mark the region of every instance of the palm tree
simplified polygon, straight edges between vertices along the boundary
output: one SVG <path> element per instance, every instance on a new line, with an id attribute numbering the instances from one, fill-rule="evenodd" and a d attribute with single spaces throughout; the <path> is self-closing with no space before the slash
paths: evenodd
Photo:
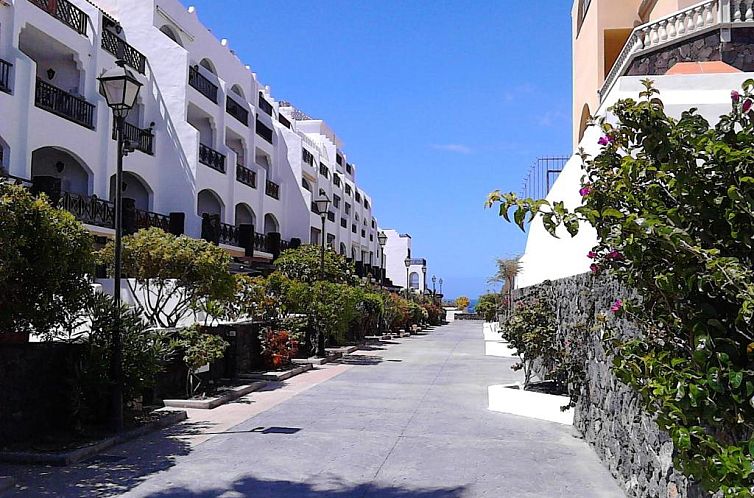
<path id="1" fill-rule="evenodd" d="M 507 303 L 506 310 L 506 317 L 512 307 L 512 297 L 515 286 L 515 279 L 520 272 L 522 266 L 520 260 L 520 256 L 516 256 L 512 258 L 496 258 L 497 271 L 493 276 L 488 279 L 488 283 L 502 283 L 503 285 L 500 293 L 504 303 Z"/>

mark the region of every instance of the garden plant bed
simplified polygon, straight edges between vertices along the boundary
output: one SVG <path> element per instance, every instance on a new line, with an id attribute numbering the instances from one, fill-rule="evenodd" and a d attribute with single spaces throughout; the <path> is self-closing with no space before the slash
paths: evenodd
<path id="1" fill-rule="evenodd" d="M 184 411 L 164 410 L 160 409 L 146 414 L 144 418 L 136 418 L 136 426 L 116 435 L 93 431 L 89 434 L 85 434 L 76 439 L 70 436 L 63 438 L 27 445 L 23 447 L 17 445 L 0 451 L 0 462 L 23 464 L 66 466 L 79 462 L 116 445 L 186 420 L 188 414 Z"/>
<path id="2" fill-rule="evenodd" d="M 241 375 L 240 378 L 244 380 L 253 380 L 276 381 L 283 381 L 307 371 L 313 368 L 313 364 L 307 363 L 306 364 L 298 365 L 285 370 L 278 370 L 263 372 L 251 372 Z"/>
<path id="3" fill-rule="evenodd" d="M 552 386 L 536 388 L 540 391 L 530 390 L 523 390 L 520 383 L 493 385 L 488 387 L 489 409 L 493 411 L 569 425 L 573 425 L 573 408 L 563 411 L 561 407 L 568 405 L 570 400 L 568 395 L 545 394 L 542 390 L 551 390 Z"/>
<path id="4" fill-rule="evenodd" d="M 230 386 L 219 390 L 211 396 L 201 398 L 183 399 L 171 399 L 163 400 L 165 407 L 179 408 L 212 409 L 237 399 L 245 395 L 258 390 L 264 387 L 266 383 L 262 381 L 252 382 L 252 383 L 235 386 Z"/>

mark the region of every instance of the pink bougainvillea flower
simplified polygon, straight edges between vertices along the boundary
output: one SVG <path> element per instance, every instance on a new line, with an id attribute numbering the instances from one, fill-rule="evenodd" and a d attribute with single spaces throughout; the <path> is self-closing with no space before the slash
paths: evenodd
<path id="1" fill-rule="evenodd" d="M 584 197 L 588 196 L 591 192 L 592 191 L 591 186 L 587 185 L 586 185 L 579 190 L 579 194 L 583 197 Z"/>
<path id="2" fill-rule="evenodd" d="M 594 263 L 590 265 L 590 269 L 592 273 L 597 273 L 599 270 L 599 266 L 596 264 Z"/>
<path id="3" fill-rule="evenodd" d="M 744 112 L 748 112 L 751 108 L 753 103 L 751 99 L 746 99 L 743 104 L 742 107 L 742 111 Z"/>
<path id="4" fill-rule="evenodd" d="M 738 91 L 734 90 L 731 93 L 731 98 L 733 102 L 734 103 L 738 103 L 740 100 L 741 95 L 740 94 Z"/>
<path id="5" fill-rule="evenodd" d="M 615 139 L 613 136 L 609 135 L 604 135 L 598 140 L 598 144 L 602 146 L 605 146 L 614 143 Z"/>
<path id="6" fill-rule="evenodd" d="M 624 259 L 624 255 L 620 252 L 616 250 L 612 250 L 607 254 L 608 259 L 615 260 L 619 261 Z"/>
<path id="7" fill-rule="evenodd" d="M 590 251 L 587 253 L 587 257 L 590 259 L 594 259 L 598 256 L 597 255 L 594 251 Z"/>
<path id="8" fill-rule="evenodd" d="M 617 299 L 613 304 L 610 309 L 612 313 L 615 313 L 621 310 L 623 306 L 623 303 L 621 299 Z"/>

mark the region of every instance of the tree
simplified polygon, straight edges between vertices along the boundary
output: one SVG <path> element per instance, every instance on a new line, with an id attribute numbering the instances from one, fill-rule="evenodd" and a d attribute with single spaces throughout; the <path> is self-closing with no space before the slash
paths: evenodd
<path id="1" fill-rule="evenodd" d="M 487 205 L 499 204 L 500 214 L 521 227 L 537 217 L 554 237 L 560 228 L 574 236 L 585 223 L 595 228 L 599 242 L 589 253 L 594 274 L 608 273 L 640 294 L 641 302 L 617 295 L 610 311 L 638 323 L 644 332 L 640 337 L 609 340 L 604 345 L 613 354 L 614 374 L 638 392 L 646 410 L 657 415 L 657 424 L 673 436 L 677 466 L 709 491 L 736 497 L 750 496 L 754 481 L 754 397 L 754 224 L 751 217 L 754 210 L 754 80 L 744 81 L 743 92 L 731 92 L 732 110 L 713 127 L 693 109 L 683 112 L 678 120 L 667 115 L 653 83 L 646 79 L 639 100 L 624 99 L 609 108 L 617 124 L 600 119 L 594 123 L 602 129 L 601 152 L 593 158 L 581 152 L 586 173 L 581 184 L 582 206 L 570 211 L 562 202 L 519 198 L 514 194 L 491 193 Z M 607 322 L 604 336 L 621 338 L 620 329 Z"/>
<path id="2" fill-rule="evenodd" d="M 188 398 L 192 397 L 197 391 L 201 385 L 201 381 L 196 373 L 200 368 L 222 358 L 226 349 L 229 345 L 225 340 L 218 336 L 202 332 L 199 326 L 196 324 L 181 330 L 179 337 L 175 344 L 182 350 L 184 354 L 183 359 L 188 369 L 187 373 L 186 392 Z M 194 384 L 195 380 L 199 380 L 199 383 Z"/>
<path id="3" fill-rule="evenodd" d="M 482 315 L 486 322 L 490 322 L 495 321 L 499 305 L 498 306 L 499 297 L 495 294 L 490 293 L 480 296 L 475 307 L 475 312 Z"/>
<path id="4" fill-rule="evenodd" d="M 321 247 L 314 245 L 306 245 L 284 251 L 275 263 L 277 272 L 291 279 L 307 283 L 311 283 L 321 280 Z M 331 250 L 325 250 L 324 280 L 335 283 L 346 284 L 354 284 L 356 277 L 353 265 L 343 256 Z"/>
<path id="5" fill-rule="evenodd" d="M 127 281 L 138 307 L 153 326 L 176 327 L 181 320 L 198 308 L 204 300 L 227 300 L 233 293 L 236 284 L 229 272 L 230 256 L 222 249 L 207 241 L 172 235 L 158 228 L 149 228 L 123 238 L 123 273 L 130 277 Z M 114 244 L 110 241 L 98 255 L 101 262 L 109 265 L 112 274 Z"/>
<path id="6" fill-rule="evenodd" d="M 461 296 L 456 299 L 455 304 L 456 308 L 462 311 L 466 311 L 469 305 L 470 305 L 470 301 L 468 297 L 464 296 Z"/>
<path id="7" fill-rule="evenodd" d="M 68 316 L 74 315 L 86 304 L 91 293 L 91 286 L 88 278 L 94 267 L 91 235 L 70 213 L 51 207 L 44 196 L 36 199 L 23 187 L 0 183 L 0 296 L 0 333 L 38 334 L 46 338 L 53 338 L 59 328 L 66 325 Z"/>
<path id="8" fill-rule="evenodd" d="M 506 310 L 510 310 L 513 299 L 513 291 L 515 288 L 515 281 L 521 270 L 520 256 L 511 258 L 498 258 L 496 261 L 497 270 L 495 274 L 488 279 L 488 283 L 499 283 L 503 284 L 500 293 L 503 298 L 503 304 Z"/>

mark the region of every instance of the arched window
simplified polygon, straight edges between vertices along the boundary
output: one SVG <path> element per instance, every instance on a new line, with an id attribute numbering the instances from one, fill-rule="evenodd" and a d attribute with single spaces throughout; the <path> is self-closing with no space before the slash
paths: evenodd
<path id="1" fill-rule="evenodd" d="M 32 178 L 39 176 L 46 176 L 60 179 L 62 191 L 89 196 L 92 176 L 91 170 L 86 163 L 73 153 L 63 148 L 51 147 L 43 147 L 33 151 L 31 171 Z"/>
<path id="2" fill-rule="evenodd" d="M 274 215 L 269 213 L 265 215 L 264 222 L 264 234 L 275 233 L 279 233 L 279 224 Z"/>
<path id="3" fill-rule="evenodd" d="M 219 196 L 213 191 L 209 189 L 205 189 L 199 192 L 197 202 L 197 213 L 201 218 L 204 214 L 213 215 L 219 215 L 222 222 L 223 216 L 223 204 Z"/>
<path id="4" fill-rule="evenodd" d="M 160 31 L 171 39 L 179 45 L 183 47 L 184 46 L 180 36 L 174 28 L 166 24 L 161 27 Z"/>
<path id="5" fill-rule="evenodd" d="M 255 225 L 256 223 L 255 215 L 252 208 L 248 204 L 244 203 L 237 203 L 235 210 L 235 225 L 238 226 L 242 225 L 242 224 Z"/>
<path id="6" fill-rule="evenodd" d="M 409 288 L 411 289 L 418 290 L 419 288 L 419 284 L 420 280 L 419 275 L 417 272 L 411 272 L 409 278 Z"/>
<path id="7" fill-rule="evenodd" d="M 200 61 L 199 65 L 211 73 L 215 75 L 217 75 L 217 71 L 215 67 L 215 66 L 210 59 L 206 58 L 205 58 Z"/>
<path id="8" fill-rule="evenodd" d="M 579 126 L 578 135 L 578 142 L 582 142 L 581 141 L 588 126 L 588 124 L 591 114 L 589 106 L 585 104 L 582 109 Z"/>

